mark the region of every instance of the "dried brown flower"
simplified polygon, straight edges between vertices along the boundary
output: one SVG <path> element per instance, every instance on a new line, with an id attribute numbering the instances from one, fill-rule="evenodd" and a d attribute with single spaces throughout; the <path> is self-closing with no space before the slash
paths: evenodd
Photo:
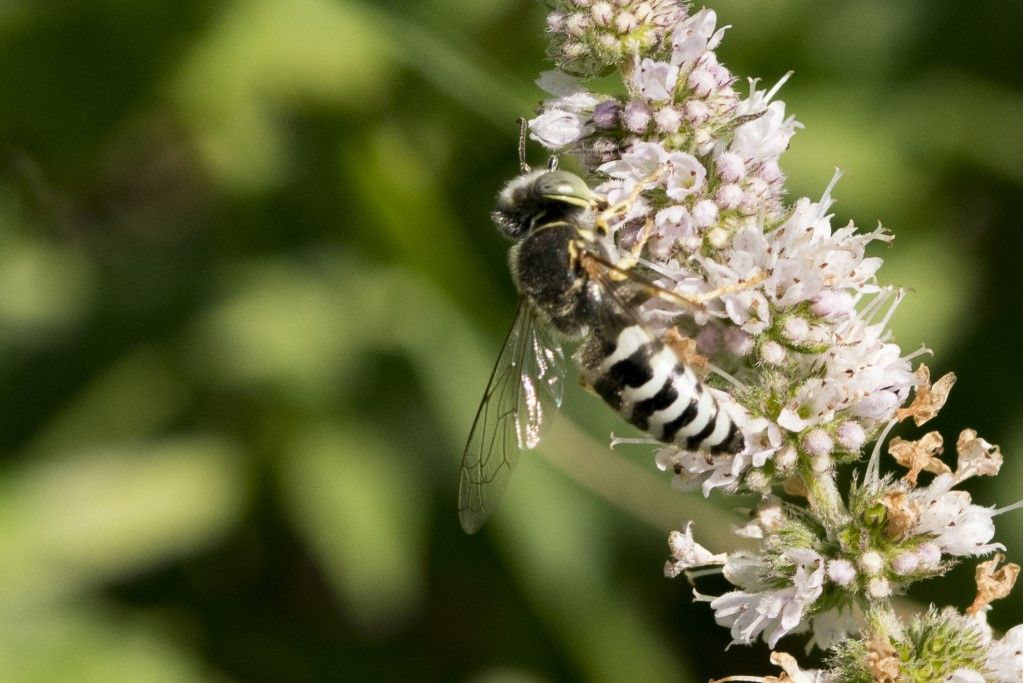
<path id="1" fill-rule="evenodd" d="M 1006 597 L 1012 589 L 1018 577 L 1021 567 L 1013 562 L 997 569 L 998 564 L 1003 561 L 1004 556 L 998 552 L 991 560 L 979 564 L 976 571 L 977 594 L 973 602 L 965 611 L 969 614 L 975 614 L 994 601 Z"/>
<path id="2" fill-rule="evenodd" d="M 910 406 L 901 409 L 896 412 L 896 421 L 902 421 L 908 417 L 912 417 L 916 425 L 920 426 L 935 416 L 945 403 L 956 379 L 955 375 L 951 372 L 938 379 L 934 384 L 930 384 L 930 370 L 923 364 L 918 367 L 916 373 L 918 380 L 913 401 Z"/>
<path id="3" fill-rule="evenodd" d="M 906 441 L 898 437 L 894 438 L 889 444 L 889 452 L 899 464 L 910 469 L 903 479 L 915 487 L 920 472 L 925 471 L 937 474 L 951 473 L 951 469 L 938 457 L 943 451 L 943 440 L 940 432 L 934 431 L 928 433 L 916 441 Z"/>

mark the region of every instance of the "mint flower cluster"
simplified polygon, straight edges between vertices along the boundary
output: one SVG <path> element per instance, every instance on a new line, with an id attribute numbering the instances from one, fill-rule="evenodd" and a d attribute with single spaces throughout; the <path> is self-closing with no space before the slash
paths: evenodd
<path id="1" fill-rule="evenodd" d="M 955 380 L 952 373 L 932 382 L 927 366 L 914 363 L 927 349 L 905 352 L 893 341 L 887 325 L 904 297 L 901 290 L 879 286 L 875 276 L 883 260 L 865 255 L 869 244 L 893 239 L 882 227 L 864 233 L 851 224 L 835 227 L 830 212 L 835 175 L 819 199 L 787 200 L 779 159 L 800 126 L 776 97 L 787 77 L 763 90 L 754 79 L 743 85 L 714 54 L 725 33 L 711 9 L 696 11 L 678 0 L 558 0 L 547 21 L 555 70 L 542 74 L 537 84 L 549 94 L 529 124 L 531 137 L 553 152 L 573 158 L 588 174 L 594 189 L 612 204 L 639 195 L 613 225 L 606 246 L 609 252 L 652 273 L 659 288 L 708 301 L 698 308 L 681 306 L 666 297 L 653 298 L 639 309 L 642 320 L 696 370 L 745 435 L 747 448 L 739 454 L 712 455 L 659 444 L 655 462 L 682 488 L 760 495 L 761 503 L 738 533 L 752 542 L 752 550 L 716 555 L 694 541 L 692 525 L 671 534 L 666 576 L 676 576 L 696 568 L 717 568 L 736 589 L 720 596 L 699 595 L 739 645 L 762 639 L 772 647 L 786 634 L 808 632 L 812 645 L 829 651 L 830 668 L 804 672 L 789 654 L 774 653 L 783 678 L 729 678 L 733 680 L 1020 681 L 1023 674 L 1021 626 L 998 638 L 984 620 L 989 603 L 1008 593 L 1020 568 L 995 560 L 978 566 L 978 598 L 964 611 L 934 609 L 903 624 L 890 603 L 914 582 L 942 575 L 963 559 L 989 555 L 1004 548 L 994 538 L 993 516 L 1004 511 L 978 505 L 958 486 L 973 476 L 995 476 L 1003 460 L 998 448 L 968 429 L 959 434 L 955 470 L 942 460 L 943 436 L 933 431 L 914 441 L 886 440 L 892 426 L 908 419 L 920 427 L 939 412 Z M 614 72 L 621 76 L 623 95 L 593 92 L 587 81 Z M 836 483 L 839 468 L 856 464 L 859 472 L 845 495 Z M 882 474 L 883 449 L 906 474 Z"/>

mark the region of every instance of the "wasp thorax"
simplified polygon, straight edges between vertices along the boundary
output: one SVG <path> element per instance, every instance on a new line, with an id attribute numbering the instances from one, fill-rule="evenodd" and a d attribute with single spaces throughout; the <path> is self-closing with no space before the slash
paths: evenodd
<path id="1" fill-rule="evenodd" d="M 557 221 L 572 220 L 576 214 L 589 209 L 593 200 L 593 194 L 582 178 L 570 172 L 555 170 L 543 170 L 525 173 L 511 180 L 499 194 L 492 219 L 501 232 L 512 238 L 522 237 L 535 227 Z"/>

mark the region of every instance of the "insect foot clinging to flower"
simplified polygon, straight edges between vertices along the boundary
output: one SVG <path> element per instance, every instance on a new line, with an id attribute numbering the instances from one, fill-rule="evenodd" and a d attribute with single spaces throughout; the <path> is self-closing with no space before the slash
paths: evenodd
<path id="1" fill-rule="evenodd" d="M 536 340 L 550 328 L 583 342 L 577 357 L 588 383 L 625 418 L 661 442 L 654 461 L 680 488 L 756 495 L 761 501 L 737 532 L 750 543 L 743 552 L 715 553 L 696 542 L 692 523 L 670 535 L 666 576 L 717 569 L 735 588 L 719 596 L 696 594 L 738 645 L 763 640 L 774 648 L 786 635 L 803 633 L 826 654 L 824 668 L 805 671 L 784 651 L 772 654 L 782 677 L 731 676 L 725 680 L 800 681 L 1019 681 L 1024 676 L 1022 626 L 997 635 L 985 623 L 990 603 L 1010 592 L 1020 567 L 994 558 L 979 564 L 977 597 L 901 619 L 892 602 L 916 582 L 940 577 L 960 562 L 1005 550 L 995 538 L 994 517 L 1020 505 L 995 509 L 978 504 L 959 486 L 972 477 L 997 475 L 1002 461 L 1000 450 L 969 429 L 958 435 L 955 463 L 937 430 L 910 438 L 887 438 L 897 422 L 922 427 L 941 409 L 956 379 L 950 372 L 932 383 L 928 368 L 917 361 L 928 349 L 902 350 L 888 326 L 905 297 L 903 290 L 880 285 L 875 277 L 883 260 L 867 253 L 872 244 L 892 241 L 888 231 L 833 223 L 832 204 L 838 171 L 819 198 L 787 198 L 780 159 L 800 125 L 777 96 L 788 74 L 766 89 L 735 77 L 714 53 L 725 35 L 714 11 L 674 0 L 552 0 L 547 26 L 555 68 L 536 81 L 548 95 L 528 124 L 529 136 L 552 152 L 575 160 L 586 176 L 527 174 L 511 182 L 499 202 L 498 225 L 516 240 L 510 262 L 525 303 L 489 387 L 463 462 L 462 523 L 470 530 L 482 522 L 521 448 L 535 444 L 541 415 L 538 388 L 558 385 L 547 371 L 561 352 Z M 685 419 L 690 411 L 700 432 L 669 432 L 664 417 Z M 543 254 L 560 254 L 539 278 L 533 246 L 549 239 Z M 622 81 L 608 93 L 590 89 L 598 75 Z M 501 445 L 497 459 L 484 460 L 480 443 Z M 497 420 L 520 423 L 520 430 L 494 431 Z M 686 410 L 659 414 L 670 403 Z"/>

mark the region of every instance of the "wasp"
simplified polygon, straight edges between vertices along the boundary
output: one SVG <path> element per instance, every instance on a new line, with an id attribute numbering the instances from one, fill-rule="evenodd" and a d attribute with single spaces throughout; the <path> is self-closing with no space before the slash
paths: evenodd
<path id="1" fill-rule="evenodd" d="M 738 453 L 746 447 L 741 431 L 692 371 L 665 342 L 649 330 L 638 317 L 637 305 L 660 293 L 678 299 L 681 295 L 659 289 L 613 259 L 608 240 L 608 220 L 626 212 L 644 187 L 642 182 L 631 197 L 613 206 L 592 191 L 580 176 L 557 168 L 554 156 L 545 169 L 531 170 L 524 162 L 524 141 L 520 143 L 521 174 L 509 181 L 499 194 L 491 217 L 499 231 L 514 242 L 509 252 L 509 267 L 519 294 L 518 309 L 481 400 L 462 459 L 459 489 L 459 516 L 465 532 L 475 533 L 494 509 L 523 450 L 537 447 L 544 419 L 543 392 L 557 408 L 561 404 L 564 373 L 562 341 L 579 342 L 575 357 L 585 383 L 626 420 L 661 442 L 710 453 Z"/>

